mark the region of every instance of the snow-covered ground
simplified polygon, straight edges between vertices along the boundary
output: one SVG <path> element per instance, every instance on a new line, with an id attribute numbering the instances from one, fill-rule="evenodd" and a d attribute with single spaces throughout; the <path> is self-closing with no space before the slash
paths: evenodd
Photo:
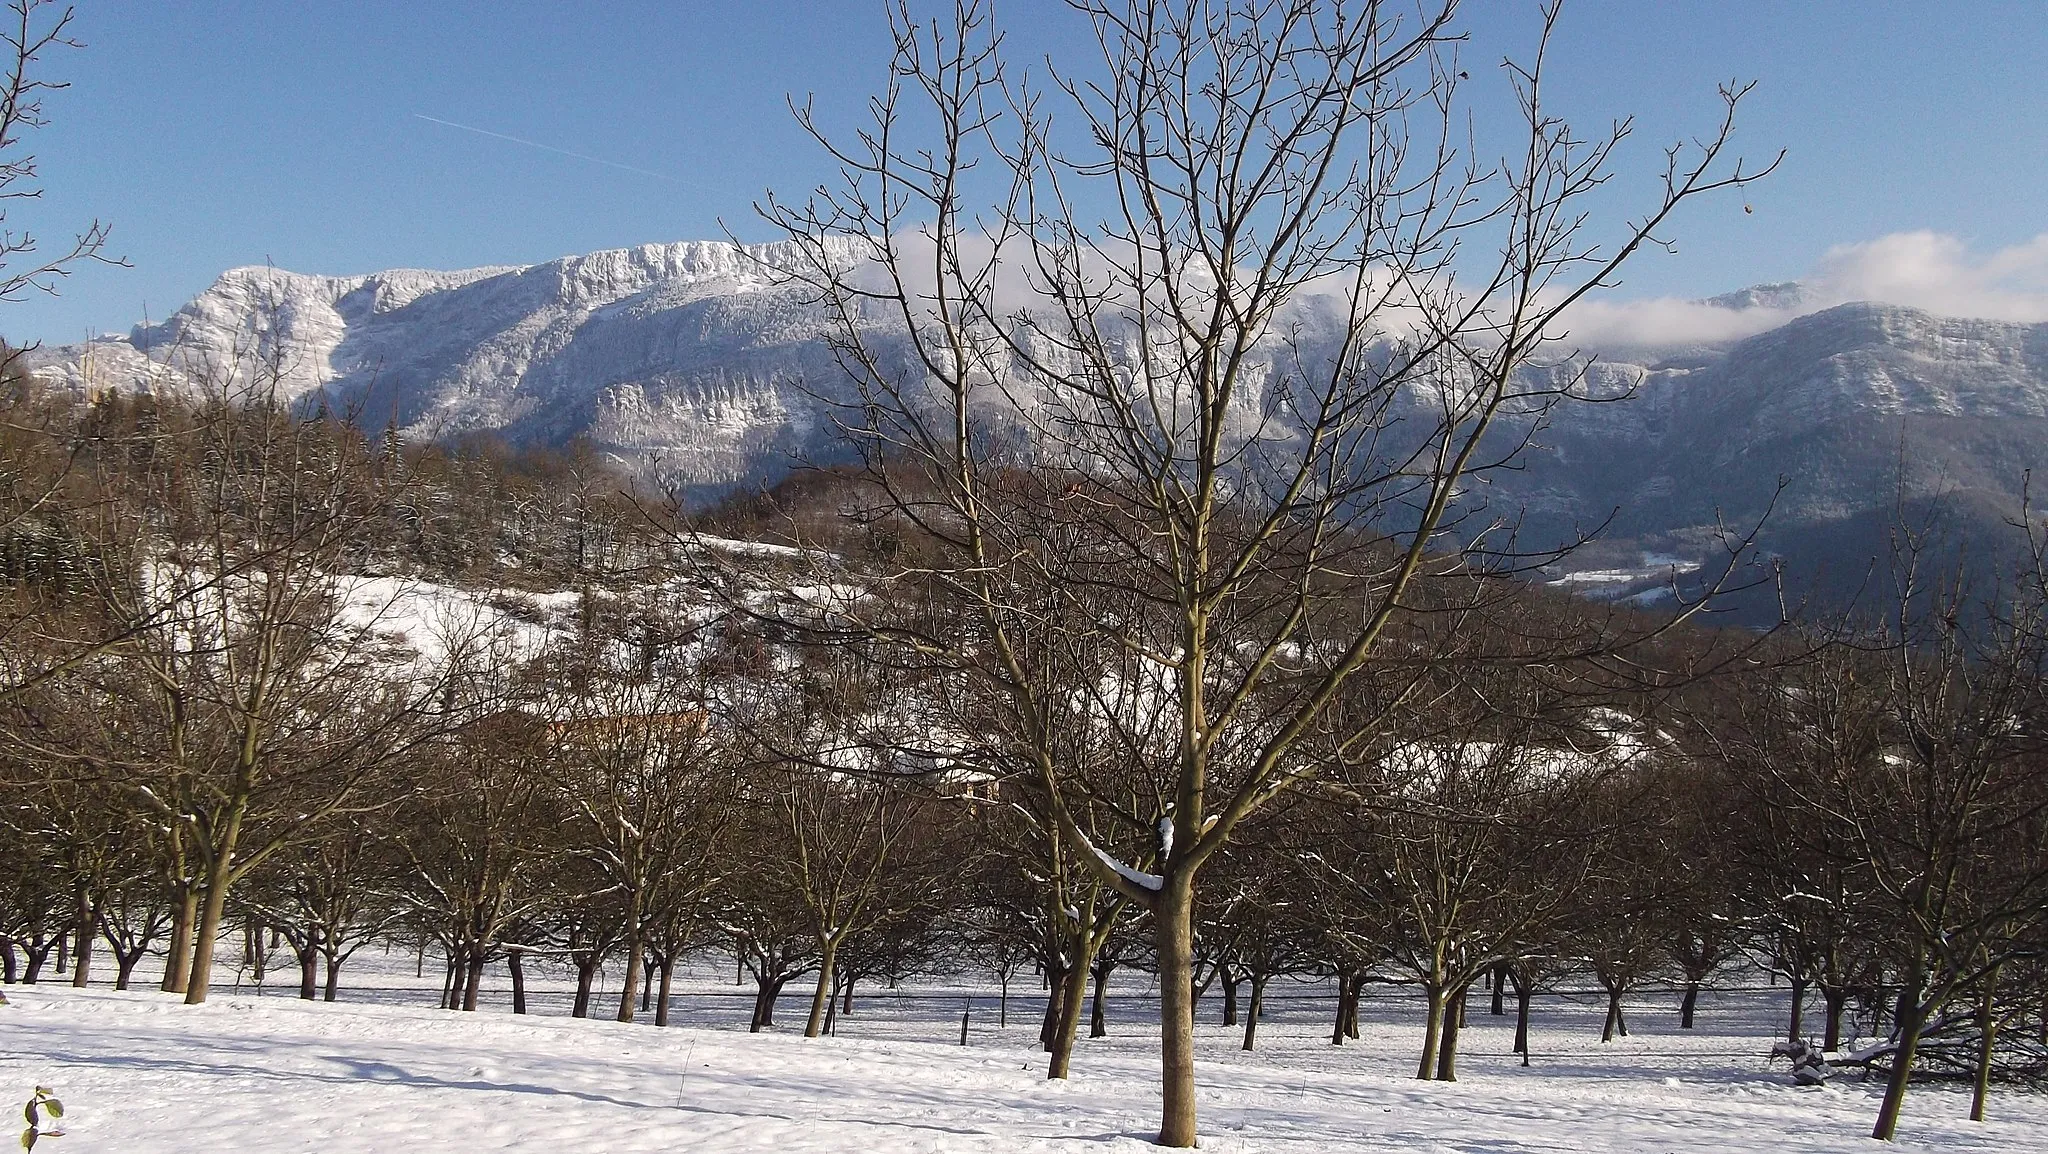
<path id="1" fill-rule="evenodd" d="M 194 1008 L 159 993 L 12 985 L 0 1014 L 0 1088 L 10 1109 L 44 1083 L 66 1100 L 68 1134 L 47 1148 L 69 1152 L 502 1151 L 1033 1151 L 1084 1141 L 1105 1149 L 1145 1149 L 1154 1126 L 1156 1065 L 1142 975 L 1123 979 L 1129 996 L 1113 1001 L 1110 1038 L 1081 1042 L 1070 1082 L 1046 1082 L 1033 1043 L 1039 994 L 1012 997 L 1007 1028 L 997 1025 L 994 993 L 934 987 L 865 995 L 832 1039 L 743 1032 L 748 1000 L 724 978 L 698 973 L 678 1001 L 679 1027 L 614 1022 L 570 1019 L 556 981 L 525 1018 L 505 1013 L 503 987 L 487 988 L 484 1013 L 433 1010 L 433 966 L 415 980 L 411 957 L 368 958 L 338 1004 L 296 1002 L 287 971 L 259 997 L 247 986 Z M 1534 1068 L 1520 1069 L 1509 1052 L 1512 1018 L 1493 1018 L 1475 997 L 1456 1085 L 1412 1080 L 1420 1023 L 1411 998 L 1381 990 L 1368 997 L 1361 1041 L 1334 1048 L 1327 1040 L 1329 1004 L 1315 987 L 1278 988 L 1255 1054 L 1238 1050 L 1239 1032 L 1218 1026 L 1215 994 L 1204 1000 L 1199 1074 L 1204 1149 L 1215 1151 L 1366 1151 L 1867 1151 L 1878 1087 L 1844 1080 L 1823 1089 L 1799 1090 L 1764 1058 L 1784 993 L 1763 989 L 1710 996 L 1695 1031 L 1678 1031 L 1670 998 L 1654 996 L 1633 1008 L 1633 1037 L 1602 1045 L 1592 1002 L 1556 997 L 1540 1002 Z M 1998 1092 L 1988 1124 L 1967 1122 L 1967 1095 L 1958 1087 L 1915 1087 L 1902 1130 L 1902 1149 L 2032 1150 L 2048 1146 L 2048 1096 Z M 801 1023 L 803 998 L 790 996 L 778 1010 L 784 1022 Z M 968 1045 L 959 1046 L 960 1014 L 972 997 Z"/>

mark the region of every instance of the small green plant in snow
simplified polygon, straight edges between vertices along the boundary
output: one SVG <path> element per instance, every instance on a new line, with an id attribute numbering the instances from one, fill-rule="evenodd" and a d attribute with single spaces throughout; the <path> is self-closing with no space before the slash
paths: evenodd
<path id="1" fill-rule="evenodd" d="M 63 1136 L 62 1129 L 44 1129 L 43 1117 L 46 1113 L 51 1120 L 62 1119 L 63 1105 L 49 1087 L 38 1086 L 24 1108 L 24 1117 L 28 1125 L 22 1134 L 20 1142 L 23 1150 L 33 1150 L 39 1139 Z"/>

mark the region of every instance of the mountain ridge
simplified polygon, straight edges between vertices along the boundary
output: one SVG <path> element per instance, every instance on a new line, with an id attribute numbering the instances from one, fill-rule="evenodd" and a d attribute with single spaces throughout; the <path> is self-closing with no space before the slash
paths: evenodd
<path id="1" fill-rule="evenodd" d="M 773 482 L 796 459 L 830 460 L 835 454 L 829 400 L 840 375 L 827 343 L 828 320 L 775 273 L 803 256 L 793 245 L 687 241 L 602 251 L 529 265 L 450 270 L 397 269 L 337 278 L 254 266 L 232 269 L 166 320 L 117 337 L 35 352 L 29 366 L 48 382 L 75 390 L 179 388 L 240 359 L 269 358 L 288 399 L 320 392 L 367 424 L 395 424 L 411 438 L 494 436 L 515 444 L 559 445 L 584 436 L 603 452 L 700 496 Z M 1906 499 L 1956 497 L 1966 539 L 1995 536 L 1997 521 L 2020 517 L 2022 478 L 2048 461 L 2048 326 L 1948 317 L 1900 306 L 1858 301 L 1807 311 L 1756 335 L 1656 356 L 1584 357 L 1540 372 L 1583 372 L 1596 395 L 1635 394 L 1622 403 L 1581 406 L 1540 435 L 1518 471 L 1489 478 L 1488 502 L 1545 540 L 1612 518 L 1611 540 L 1586 563 L 1617 573 L 1617 550 L 1706 564 L 1715 527 L 1773 515 L 1765 547 L 1802 565 L 1801 533 L 1866 520 Z M 1795 312 L 1818 303 L 1802 284 L 1757 285 L 1701 302 L 1719 308 Z M 1611 589 L 1616 596 L 1654 596 L 1655 565 L 1640 565 L 1643 579 Z M 850 244 L 827 259 L 853 260 Z"/>

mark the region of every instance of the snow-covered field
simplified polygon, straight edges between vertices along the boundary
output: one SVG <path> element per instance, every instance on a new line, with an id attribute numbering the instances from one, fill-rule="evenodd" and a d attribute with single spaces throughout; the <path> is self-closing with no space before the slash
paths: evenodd
<path id="1" fill-rule="evenodd" d="M 432 976 L 416 981 L 410 957 L 359 967 L 339 1004 L 296 1002 L 288 971 L 261 996 L 224 990 L 200 1008 L 159 993 L 11 985 L 0 1019 L 0 1105 L 12 1109 L 42 1083 L 66 1100 L 68 1134 L 46 1148 L 68 1152 L 500 1151 L 1035 1151 L 1084 1142 L 1106 1149 L 1143 1150 L 1156 1123 L 1153 1039 L 1140 976 L 1125 977 L 1127 997 L 1114 1001 L 1110 1038 L 1081 1042 L 1070 1082 L 1046 1082 L 1034 1042 L 1038 995 L 1012 997 L 1007 1028 L 998 1027 L 994 993 L 932 987 L 864 996 L 833 1039 L 743 1031 L 748 1001 L 725 979 L 701 972 L 681 996 L 676 1028 L 569 1018 L 557 984 L 522 1018 L 505 1013 L 503 989 L 487 990 L 488 1009 L 471 1015 L 433 1010 Z M 1329 1004 L 1315 987 L 1278 988 L 1255 1054 L 1240 1051 L 1238 1031 L 1215 1025 L 1217 998 L 1204 999 L 1200 1070 L 1203 1148 L 1213 1151 L 1867 1151 L 1878 1087 L 1847 1080 L 1801 1091 L 1764 1059 L 1783 991 L 1721 993 L 1704 1002 L 1698 1031 L 1678 1031 L 1670 998 L 1653 997 L 1632 1008 L 1633 1037 L 1601 1045 L 1597 1006 L 1565 997 L 1540 1001 L 1534 1068 L 1520 1069 L 1509 1052 L 1512 1018 L 1493 1018 L 1475 996 L 1456 1085 L 1411 1080 L 1421 1025 L 1410 998 L 1380 990 L 1368 997 L 1361 1041 L 1334 1048 L 1327 1039 Z M 2048 1097 L 2003 1091 L 1992 1098 L 1992 1122 L 1971 1124 L 1960 1087 L 1915 1087 L 1901 1133 L 1903 1149 L 2032 1150 L 2048 1147 Z M 778 1008 L 784 1022 L 801 1022 L 801 997 Z M 960 1013 L 973 997 L 967 1046 L 959 1044 Z"/>

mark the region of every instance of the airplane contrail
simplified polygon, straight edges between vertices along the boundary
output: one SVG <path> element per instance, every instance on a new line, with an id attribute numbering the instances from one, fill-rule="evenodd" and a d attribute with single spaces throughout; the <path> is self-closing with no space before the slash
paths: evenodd
<path id="1" fill-rule="evenodd" d="M 416 118 L 435 124 L 470 132 L 492 138 L 658 179 L 672 183 L 699 187 L 691 183 L 668 174 L 588 155 L 482 128 L 463 124 L 420 113 L 413 113 Z"/>

